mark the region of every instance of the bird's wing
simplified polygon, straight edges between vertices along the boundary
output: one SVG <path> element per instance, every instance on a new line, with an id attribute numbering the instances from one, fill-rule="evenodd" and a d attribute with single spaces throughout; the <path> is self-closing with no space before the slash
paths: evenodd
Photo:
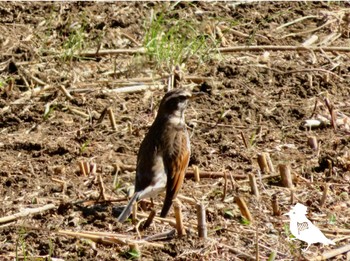
<path id="1" fill-rule="evenodd" d="M 316 242 L 322 243 L 322 244 L 326 245 L 330 244 L 334 245 L 335 244 L 332 240 L 328 239 L 318 227 L 311 223 L 311 220 L 310 222 L 310 226 L 312 230 L 313 236 L 313 237 L 318 240 Z"/>
<path id="2" fill-rule="evenodd" d="M 308 242 L 309 244 L 318 243 L 322 243 L 326 245 L 334 243 L 334 242 L 325 237 L 325 236 L 320 229 L 316 226 L 309 220 L 305 218 L 304 217 L 303 222 L 297 222 L 297 224 L 299 235 L 295 237 L 301 240 Z"/>
<path id="3" fill-rule="evenodd" d="M 155 172 L 159 172 L 162 168 L 161 164 L 158 164 L 158 158 L 160 146 L 158 139 L 159 135 L 159 129 L 156 128 L 155 124 L 153 124 L 146 135 L 141 144 L 140 147 L 137 158 L 136 174 L 135 185 L 135 192 L 142 191 L 146 189 L 150 186 L 156 182 L 154 180 L 155 176 Z M 141 198 L 145 198 L 142 195 Z M 157 167 L 157 169 L 153 168 Z"/>
<path id="4" fill-rule="evenodd" d="M 189 162 L 190 154 L 190 150 L 188 136 L 186 130 L 182 130 L 180 131 L 172 132 L 172 137 L 169 137 L 168 142 L 171 142 L 173 144 L 163 144 L 167 147 L 164 150 L 164 166 L 167 173 L 167 185 L 166 194 L 163 206 L 160 217 L 165 217 L 167 214 L 172 204 L 172 200 L 175 198 L 183 183 L 185 172 L 187 168 Z"/>

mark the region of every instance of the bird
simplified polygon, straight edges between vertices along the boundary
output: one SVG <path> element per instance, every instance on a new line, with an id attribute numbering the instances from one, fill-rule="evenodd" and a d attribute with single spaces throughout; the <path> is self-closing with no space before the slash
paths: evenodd
<path id="1" fill-rule="evenodd" d="M 156 118 L 149 129 L 140 146 L 137 157 L 135 185 L 135 192 L 118 218 L 118 222 L 124 222 L 131 214 L 133 204 L 145 198 L 153 198 L 165 190 L 165 196 L 161 212 L 160 217 L 166 217 L 172 205 L 172 202 L 176 197 L 183 183 L 186 170 L 188 166 L 190 157 L 190 141 L 185 122 L 185 110 L 188 104 L 188 101 L 195 97 L 191 91 L 184 89 L 172 89 L 165 94 L 160 103 Z"/>
<path id="2" fill-rule="evenodd" d="M 291 233 L 295 236 L 295 238 L 306 242 L 309 245 L 302 251 L 307 251 L 312 244 L 317 243 L 321 243 L 325 245 L 336 245 L 333 241 L 329 239 L 321 232 L 319 228 L 314 225 L 306 216 L 307 211 L 307 207 L 301 203 L 297 203 L 289 212 L 284 214 L 290 217 L 290 229 Z"/>

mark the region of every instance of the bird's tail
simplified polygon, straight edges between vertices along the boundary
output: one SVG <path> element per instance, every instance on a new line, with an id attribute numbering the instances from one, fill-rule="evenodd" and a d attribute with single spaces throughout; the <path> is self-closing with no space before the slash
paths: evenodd
<path id="1" fill-rule="evenodd" d="M 140 194 L 136 192 L 129 201 L 127 205 L 124 209 L 120 215 L 117 220 L 119 222 L 123 222 L 130 216 L 132 209 L 133 204 L 137 201 L 139 195 Z"/>
<path id="2" fill-rule="evenodd" d="M 161 212 L 160 217 L 165 218 L 167 215 L 172 205 L 173 201 L 173 195 L 169 193 L 166 193 L 165 200 L 164 198 L 164 202 Z"/>
<path id="3" fill-rule="evenodd" d="M 325 245 L 330 245 L 328 244 L 333 245 L 335 245 L 335 242 L 325 237 L 323 241 L 324 242 L 320 242 L 323 243 Z"/>
<path id="4" fill-rule="evenodd" d="M 329 239 L 326 240 L 328 241 L 327 244 L 334 245 L 335 245 L 335 242 Z"/>

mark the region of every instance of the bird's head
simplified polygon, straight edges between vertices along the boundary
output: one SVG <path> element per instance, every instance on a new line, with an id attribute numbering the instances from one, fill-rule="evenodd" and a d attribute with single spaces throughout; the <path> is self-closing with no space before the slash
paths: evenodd
<path id="1" fill-rule="evenodd" d="M 187 90 L 183 89 L 173 89 L 165 94 L 160 104 L 158 115 L 163 117 L 165 116 L 169 118 L 172 117 L 177 117 L 181 118 L 183 117 L 183 113 L 187 106 L 189 100 L 193 97 L 191 92 Z"/>
<path id="2" fill-rule="evenodd" d="M 285 215 L 289 216 L 290 218 L 302 216 L 305 216 L 307 212 L 307 207 L 302 204 L 298 203 L 297 203 L 290 211 L 284 214 Z"/>

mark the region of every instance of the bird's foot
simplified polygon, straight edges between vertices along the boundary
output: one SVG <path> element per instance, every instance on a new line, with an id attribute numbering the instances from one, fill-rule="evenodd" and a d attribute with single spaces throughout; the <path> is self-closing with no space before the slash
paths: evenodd
<path id="1" fill-rule="evenodd" d="M 300 249 L 303 251 L 301 252 L 306 252 L 309 248 L 311 246 L 308 245 L 305 249 Z"/>

